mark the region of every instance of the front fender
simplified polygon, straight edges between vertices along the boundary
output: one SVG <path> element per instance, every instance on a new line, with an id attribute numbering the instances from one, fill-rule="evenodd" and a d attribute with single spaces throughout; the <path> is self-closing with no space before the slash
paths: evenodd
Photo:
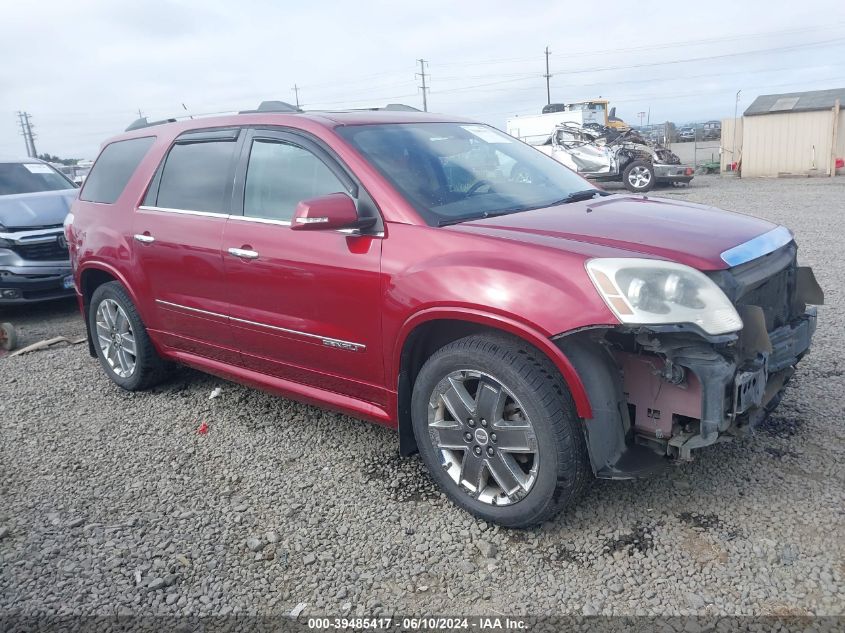
<path id="1" fill-rule="evenodd" d="M 575 369 L 551 338 L 560 334 L 603 325 L 617 325 L 618 321 L 596 291 L 585 270 L 584 262 L 591 256 L 576 245 L 572 249 L 463 231 L 404 224 L 390 224 L 390 238 L 385 240 L 382 251 L 383 299 L 382 325 L 386 376 L 399 376 L 403 347 L 410 333 L 421 324 L 438 318 L 468 321 L 499 329 L 520 337 L 545 353 L 555 364 L 568 384 L 581 417 L 590 417 L 589 400 Z"/>
<path id="2" fill-rule="evenodd" d="M 453 306 L 443 306 L 423 310 L 414 314 L 403 324 L 396 339 L 392 357 L 393 367 L 397 373 L 401 363 L 401 357 L 404 346 L 411 332 L 422 324 L 435 320 L 449 320 L 468 321 L 507 332 L 524 340 L 544 353 L 555 365 L 563 377 L 573 398 L 579 417 L 586 419 L 592 418 L 592 412 L 585 388 L 577 372 L 569 360 L 562 352 L 546 335 L 530 325 L 497 314 L 485 312 L 478 309 Z"/>

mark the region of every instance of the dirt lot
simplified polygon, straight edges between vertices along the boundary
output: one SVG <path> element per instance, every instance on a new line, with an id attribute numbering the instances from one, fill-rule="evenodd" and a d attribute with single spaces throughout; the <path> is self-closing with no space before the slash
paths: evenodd
<path id="1" fill-rule="evenodd" d="M 285 613 L 305 602 L 304 614 L 444 613 L 711 614 L 845 614 L 845 395 L 845 328 L 842 251 L 845 179 L 746 181 L 697 177 L 691 187 L 658 193 L 759 215 L 794 228 L 803 264 L 812 265 L 827 295 L 813 351 L 801 366 L 779 410 L 752 438 L 703 449 L 695 461 L 644 482 L 597 482 L 577 509 L 532 531 L 508 531 L 480 523 L 455 508 L 434 490 L 418 459 L 399 459 L 394 432 L 186 370 L 150 393 L 129 394 L 111 384 L 82 344 L 0 361 L 0 613 L 132 614 Z M 0 314 L 20 326 L 26 342 L 84 331 L 72 303 Z M 196 434 L 201 421 L 208 423 L 208 434 Z M 218 385 L 222 395 L 208 399 Z"/>

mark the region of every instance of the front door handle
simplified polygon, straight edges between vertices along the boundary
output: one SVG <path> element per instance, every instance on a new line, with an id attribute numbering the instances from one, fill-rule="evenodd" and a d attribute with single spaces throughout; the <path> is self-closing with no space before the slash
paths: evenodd
<path id="1" fill-rule="evenodd" d="M 228 253 L 234 256 L 245 259 L 256 259 L 259 257 L 259 253 L 256 251 L 240 248 L 229 248 Z"/>
<path id="2" fill-rule="evenodd" d="M 147 244 L 152 243 L 156 240 L 154 237 L 148 234 L 135 234 L 134 239 L 139 242 Z"/>

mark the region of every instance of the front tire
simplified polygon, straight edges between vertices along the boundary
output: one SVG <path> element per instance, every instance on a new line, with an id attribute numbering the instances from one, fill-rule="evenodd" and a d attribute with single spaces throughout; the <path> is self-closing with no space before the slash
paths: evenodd
<path id="1" fill-rule="evenodd" d="M 630 192 L 637 193 L 644 193 L 649 191 L 655 186 L 655 179 L 654 168 L 649 162 L 641 160 L 634 160 L 626 166 L 623 172 L 623 184 Z"/>
<path id="2" fill-rule="evenodd" d="M 118 282 L 109 282 L 98 287 L 92 295 L 88 314 L 89 329 L 100 364 L 110 379 L 125 390 L 136 391 L 147 389 L 164 379 L 167 374 L 167 365 L 158 355 L 136 308 L 123 286 Z"/>
<path id="3" fill-rule="evenodd" d="M 550 519 L 559 511 L 576 500 L 589 479 L 590 471 L 584 436 L 570 395 L 558 371 L 546 357 L 524 342 L 502 335 L 477 335 L 460 339 L 436 351 L 424 365 L 415 381 L 412 399 L 413 428 L 421 456 L 436 482 L 452 501 L 479 518 L 508 527 L 529 527 Z"/>

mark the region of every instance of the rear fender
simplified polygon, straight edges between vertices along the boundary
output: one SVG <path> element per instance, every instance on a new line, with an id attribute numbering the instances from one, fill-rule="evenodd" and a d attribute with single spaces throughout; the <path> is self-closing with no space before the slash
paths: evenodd
<path id="1" fill-rule="evenodd" d="M 89 353 L 93 356 L 96 356 L 92 334 L 90 330 L 88 315 L 89 304 L 86 295 L 87 289 L 83 286 L 82 281 L 86 272 L 95 271 L 103 272 L 111 276 L 121 284 L 129 295 L 137 309 L 141 311 L 141 305 L 132 287 L 127 281 L 124 275 L 114 267 L 106 263 L 99 261 L 91 261 L 80 264 L 75 272 L 78 291 L 78 300 L 85 325 L 88 338 Z M 142 319 L 146 321 L 142 313 Z"/>

